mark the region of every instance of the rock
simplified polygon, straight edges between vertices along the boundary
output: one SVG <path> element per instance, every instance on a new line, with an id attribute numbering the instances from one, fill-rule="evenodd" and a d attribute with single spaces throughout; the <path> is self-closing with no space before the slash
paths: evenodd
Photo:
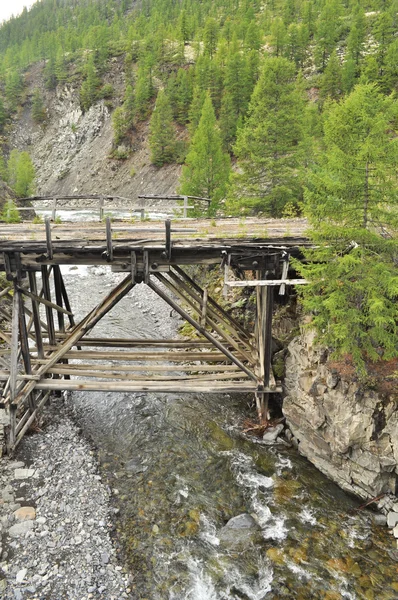
<path id="1" fill-rule="evenodd" d="M 47 520 L 45 517 L 41 516 L 36 519 L 36 523 L 41 524 L 45 524 Z"/>
<path id="2" fill-rule="evenodd" d="M 258 534 L 260 530 L 258 525 L 252 516 L 246 513 L 241 514 L 230 519 L 227 523 L 221 530 L 218 537 L 219 537 L 221 543 L 225 545 L 246 545 L 252 542 L 253 540 Z"/>
<path id="3" fill-rule="evenodd" d="M 14 478 L 18 480 L 25 479 L 32 477 L 35 475 L 35 469 L 17 468 L 14 472 Z"/>
<path id="4" fill-rule="evenodd" d="M 0 593 L 5 591 L 7 586 L 7 581 L 4 579 L 0 579 Z"/>
<path id="5" fill-rule="evenodd" d="M 398 513 L 391 511 L 390 511 L 387 516 L 387 523 L 388 527 L 392 528 L 396 526 L 398 523 Z"/>
<path id="6" fill-rule="evenodd" d="M 393 529 L 393 534 L 395 538 L 398 538 L 398 525 L 396 525 Z"/>
<path id="7" fill-rule="evenodd" d="M 36 512 L 34 508 L 32 507 L 26 506 L 20 508 L 14 512 L 14 515 L 17 521 L 35 520 L 36 516 Z"/>
<path id="8" fill-rule="evenodd" d="M 101 563 L 105 565 L 109 563 L 109 559 L 110 559 L 109 555 L 106 553 L 101 553 Z"/>
<path id="9" fill-rule="evenodd" d="M 20 583 L 19 584 L 23 582 L 27 574 L 27 569 L 25 568 L 18 571 L 16 577 L 16 583 Z"/>
<path id="10" fill-rule="evenodd" d="M 271 427 L 267 429 L 263 435 L 262 439 L 264 443 L 270 444 L 276 441 L 277 438 L 284 428 L 284 425 L 281 423 L 273 427 Z"/>
<path id="11" fill-rule="evenodd" d="M 373 522 L 378 526 L 386 526 L 387 524 L 387 519 L 385 515 L 384 514 L 374 513 L 372 516 Z"/>
<path id="12" fill-rule="evenodd" d="M 33 521 L 29 520 L 16 524 L 11 527 L 8 532 L 9 536 L 15 538 L 20 537 L 25 535 L 25 534 L 33 529 L 34 525 Z"/>

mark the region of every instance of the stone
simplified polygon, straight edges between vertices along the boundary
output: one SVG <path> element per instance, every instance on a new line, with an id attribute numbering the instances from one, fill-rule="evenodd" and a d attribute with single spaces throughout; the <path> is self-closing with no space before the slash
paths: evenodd
<path id="1" fill-rule="evenodd" d="M 241 514 L 230 519 L 227 523 L 221 530 L 219 534 L 220 542 L 225 545 L 229 545 L 233 546 L 250 544 L 260 531 L 259 526 L 252 516 L 246 513 Z"/>
<path id="2" fill-rule="evenodd" d="M 386 515 L 377 513 L 373 514 L 372 513 L 373 522 L 378 526 L 386 526 L 387 524 L 387 519 Z"/>
<path id="3" fill-rule="evenodd" d="M 47 520 L 45 517 L 41 516 L 36 519 L 36 523 L 41 524 L 45 524 Z"/>
<path id="4" fill-rule="evenodd" d="M 14 472 L 14 478 L 18 480 L 30 478 L 34 476 L 35 474 L 35 469 L 21 468 L 17 468 Z"/>
<path id="5" fill-rule="evenodd" d="M 25 535 L 25 534 L 33 529 L 34 525 L 33 521 L 29 520 L 28 521 L 24 521 L 16 524 L 11 527 L 8 532 L 9 536 L 15 538 L 20 537 Z"/>
<path id="6" fill-rule="evenodd" d="M 262 439 L 264 443 L 270 444 L 276 441 L 277 438 L 284 428 L 284 425 L 281 423 L 273 427 L 271 427 L 267 429 L 263 435 Z"/>
<path id="7" fill-rule="evenodd" d="M 33 507 L 27 506 L 25 506 L 20 508 L 14 512 L 14 515 L 17 521 L 35 520 L 36 516 L 36 511 Z"/>
<path id="8" fill-rule="evenodd" d="M 396 525 L 393 529 L 393 534 L 396 539 L 398 538 L 398 525 Z"/>
<path id="9" fill-rule="evenodd" d="M 106 553 L 101 553 L 101 563 L 105 565 L 109 563 L 110 558 L 108 554 Z"/>
<path id="10" fill-rule="evenodd" d="M 16 577 L 16 583 L 20 584 L 21 583 L 23 582 L 27 574 L 27 569 L 25 568 L 18 571 Z"/>
<path id="11" fill-rule="evenodd" d="M 387 523 L 388 527 L 392 528 L 396 526 L 398 523 L 398 513 L 391 511 L 390 511 L 387 516 Z"/>

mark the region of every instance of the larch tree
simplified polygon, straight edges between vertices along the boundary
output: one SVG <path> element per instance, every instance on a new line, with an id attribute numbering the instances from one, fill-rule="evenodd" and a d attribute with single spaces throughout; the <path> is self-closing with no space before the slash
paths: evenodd
<path id="1" fill-rule="evenodd" d="M 361 374 L 365 374 L 367 360 L 390 359 L 398 356 L 398 286 L 397 267 L 398 245 L 396 234 L 398 227 L 398 186 L 397 182 L 398 142 L 396 127 L 398 112 L 397 101 L 380 93 L 374 83 L 355 86 L 353 91 L 343 102 L 330 104 L 324 120 L 324 147 L 318 163 L 311 172 L 305 194 L 306 210 L 313 226 L 312 237 L 318 248 L 306 253 L 308 258 L 317 260 L 297 265 L 298 270 L 309 282 L 301 291 L 305 308 L 313 313 L 313 324 L 318 332 L 320 341 L 331 347 L 337 356 L 349 354 Z"/>
<path id="2" fill-rule="evenodd" d="M 159 90 L 154 110 L 151 117 L 149 143 L 151 151 L 151 161 L 154 165 L 159 166 L 173 162 L 175 156 L 176 140 L 172 110 L 169 99 L 163 90 Z"/>
<path id="3" fill-rule="evenodd" d="M 211 215 L 215 213 L 221 200 L 225 195 L 230 169 L 230 160 L 228 154 L 223 152 L 221 139 L 211 98 L 209 91 L 204 102 L 200 120 L 192 139 L 191 145 L 182 170 L 179 192 L 184 195 L 191 195 L 211 199 L 210 210 Z"/>
<path id="4" fill-rule="evenodd" d="M 230 210 L 237 212 L 243 209 L 253 212 L 263 212 L 274 217 L 282 215 L 284 206 L 288 203 L 296 206 L 301 196 L 300 180 L 298 173 L 300 162 L 300 145 L 303 135 L 303 124 L 304 102 L 302 92 L 296 84 L 295 64 L 282 57 L 271 57 L 266 60 L 258 82 L 254 90 L 244 126 L 239 130 L 234 152 L 238 159 L 239 170 L 233 175 L 229 201 Z"/>

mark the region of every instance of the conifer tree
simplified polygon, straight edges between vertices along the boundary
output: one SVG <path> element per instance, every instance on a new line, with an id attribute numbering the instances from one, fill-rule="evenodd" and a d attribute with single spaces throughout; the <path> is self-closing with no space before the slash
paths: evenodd
<path id="1" fill-rule="evenodd" d="M 94 63 L 94 58 L 91 54 L 86 65 L 86 77 L 82 84 L 80 91 L 80 102 L 82 107 L 84 111 L 87 111 L 93 103 L 97 100 L 98 96 L 98 89 L 100 84 L 100 80 L 97 74 L 96 69 Z"/>
<path id="2" fill-rule="evenodd" d="M 321 80 L 320 91 L 320 95 L 323 100 L 328 97 L 334 100 L 338 99 L 340 97 L 342 90 L 342 70 L 339 58 L 335 49 L 329 59 Z"/>
<path id="3" fill-rule="evenodd" d="M 113 113 L 112 117 L 113 135 L 113 142 L 115 146 L 118 146 L 126 135 L 128 128 L 126 121 L 126 115 L 123 107 L 117 107 Z"/>
<path id="4" fill-rule="evenodd" d="M 205 53 L 211 58 L 213 57 L 215 53 L 217 48 L 218 32 L 218 25 L 214 18 L 209 17 L 206 22 L 203 36 Z"/>
<path id="5" fill-rule="evenodd" d="M 298 271 L 311 282 L 301 291 L 305 308 L 313 312 L 313 322 L 321 341 L 328 344 L 339 356 L 349 353 L 360 371 L 364 373 L 367 360 L 389 359 L 398 355 L 398 336 L 397 317 L 398 285 L 396 271 L 398 244 L 395 233 L 398 226 L 398 185 L 395 177 L 391 177 L 398 163 L 398 139 L 394 134 L 393 124 L 397 114 L 396 100 L 382 96 L 374 84 L 358 85 L 343 102 L 331 104 L 325 118 L 324 126 L 325 134 L 324 147 L 318 166 L 311 172 L 305 196 L 307 211 L 313 225 L 312 237 L 317 244 L 316 261 L 298 265 Z M 314 258 L 309 251 L 308 258 Z"/>
<path id="6" fill-rule="evenodd" d="M 0 95 L 0 133 L 2 133 L 3 132 L 6 120 L 6 112 L 3 99 Z"/>
<path id="7" fill-rule="evenodd" d="M 148 117 L 149 111 L 149 102 L 153 95 L 153 91 L 152 72 L 150 68 L 145 65 L 140 65 L 138 72 L 135 93 L 136 117 L 140 120 L 144 120 Z"/>
<path id="8" fill-rule="evenodd" d="M 126 87 L 124 96 L 123 107 L 126 127 L 129 129 L 133 126 L 136 114 L 136 110 L 135 95 L 133 87 L 130 82 Z"/>
<path id="9" fill-rule="evenodd" d="M 214 214 L 218 208 L 220 200 L 225 196 L 230 167 L 230 162 L 228 154 L 223 153 L 220 134 L 218 128 L 210 93 L 207 93 L 204 103 L 199 124 L 194 134 L 189 151 L 182 170 L 179 193 L 189 195 L 209 198 L 211 200 L 210 213 Z"/>
<path id="10" fill-rule="evenodd" d="M 15 110 L 19 102 L 20 97 L 23 87 L 22 78 L 19 72 L 15 70 L 12 70 L 7 73 L 5 84 L 5 93 L 8 104 L 11 110 Z"/>
<path id="11" fill-rule="evenodd" d="M 149 143 L 151 150 L 151 162 L 157 166 L 161 166 L 164 164 L 173 162 L 175 155 L 175 149 L 176 145 L 175 132 L 173 122 L 171 105 L 167 96 L 162 89 L 158 94 L 155 106 L 150 123 L 150 132 Z"/>
<path id="12" fill-rule="evenodd" d="M 43 99 L 39 89 L 37 88 L 33 92 L 32 107 L 32 116 L 33 120 L 37 123 L 41 123 L 46 119 L 46 114 Z"/>
<path id="13" fill-rule="evenodd" d="M 234 150 L 240 169 L 233 177 L 230 198 L 230 209 L 237 211 L 244 207 L 255 212 L 263 211 L 272 216 L 280 216 L 285 205 L 289 202 L 297 205 L 301 192 L 297 170 L 300 162 L 300 144 L 303 134 L 302 126 L 304 105 L 301 92 L 297 89 L 295 81 L 295 65 L 283 57 L 273 57 L 266 60 L 259 80 L 252 95 L 247 118 L 243 127 L 239 130 L 236 144 Z"/>
<path id="14" fill-rule="evenodd" d="M 57 85 L 57 78 L 54 58 L 50 57 L 46 64 L 43 72 L 44 76 L 45 87 L 50 90 L 54 90 Z"/>
<path id="15" fill-rule="evenodd" d="M 35 170 L 29 154 L 26 152 L 20 152 L 15 149 L 11 151 L 7 166 L 7 181 L 11 187 L 19 197 L 25 197 L 31 195 L 34 190 Z"/>

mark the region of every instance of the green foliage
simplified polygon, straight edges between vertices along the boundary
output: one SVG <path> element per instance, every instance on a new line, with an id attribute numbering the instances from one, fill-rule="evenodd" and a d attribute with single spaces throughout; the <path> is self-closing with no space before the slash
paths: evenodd
<path id="1" fill-rule="evenodd" d="M 6 97 L 9 107 L 12 111 L 15 111 L 20 101 L 21 94 L 23 87 L 22 77 L 18 71 L 14 70 L 10 70 L 6 75 L 5 86 L 5 93 Z"/>
<path id="2" fill-rule="evenodd" d="M 164 91 L 160 89 L 150 123 L 150 130 L 149 143 L 151 151 L 151 161 L 154 165 L 159 166 L 173 162 L 175 155 L 175 131 L 173 123 L 173 118 L 171 106 L 168 98 Z"/>
<path id="3" fill-rule="evenodd" d="M 12 200 L 8 200 L 5 205 L 3 210 L 0 216 L 1 220 L 7 223 L 19 223 L 21 220 L 19 212 L 15 204 Z"/>
<path id="4" fill-rule="evenodd" d="M 332 347 L 337 355 L 350 354 L 359 371 L 364 374 L 366 360 L 390 359 L 398 355 L 398 326 L 397 319 L 398 283 L 397 270 L 398 242 L 396 235 L 398 224 L 398 187 L 396 177 L 392 176 L 398 163 L 398 140 L 394 127 L 397 121 L 398 109 L 396 99 L 384 97 L 373 84 L 357 86 L 344 102 L 330 104 L 325 119 L 325 133 L 324 148 L 319 162 L 312 170 L 305 196 L 308 214 L 314 227 L 312 236 L 318 247 L 317 251 L 306 252 L 307 257 L 316 261 L 297 265 L 297 270 L 311 282 L 301 290 L 304 307 L 313 313 L 313 324 L 317 329 L 320 340 Z"/>
<path id="5" fill-rule="evenodd" d="M 35 170 L 29 154 L 26 152 L 20 152 L 14 148 L 10 154 L 7 166 L 7 182 L 19 197 L 26 197 L 34 193 Z"/>
<path id="6" fill-rule="evenodd" d="M 280 216 L 284 206 L 289 202 L 297 203 L 301 195 L 300 180 L 297 175 L 300 164 L 300 142 L 303 137 L 303 123 L 304 103 L 301 92 L 296 85 L 294 64 L 282 57 L 273 57 L 265 61 L 263 69 L 251 99 L 248 117 L 243 128 L 239 131 L 234 151 L 239 160 L 241 171 L 233 175 L 229 206 L 230 210 L 238 212 L 242 209 L 250 209 L 256 212 L 262 211 L 271 216 Z"/>
<path id="7" fill-rule="evenodd" d="M 33 92 L 32 107 L 32 116 L 33 120 L 37 123 L 42 123 L 46 117 L 46 113 L 42 96 L 39 89 L 37 88 Z"/>
<path id="8" fill-rule="evenodd" d="M 4 128 L 6 121 L 6 110 L 4 104 L 3 98 L 0 95 L 0 132 L 1 134 L 4 130 Z"/>
<path id="9" fill-rule="evenodd" d="M 214 214 L 219 206 L 220 201 L 225 195 L 227 182 L 229 177 L 230 165 L 229 156 L 222 151 L 222 144 L 210 95 L 207 93 L 198 126 L 192 139 L 191 145 L 183 167 L 179 192 L 184 195 L 190 195 L 208 198 L 211 199 L 210 212 Z"/>
<path id="10" fill-rule="evenodd" d="M 93 103 L 97 100 L 99 96 L 99 92 L 100 80 L 97 75 L 97 71 L 94 62 L 94 58 L 91 54 L 85 66 L 85 78 L 80 89 L 80 103 L 83 110 L 87 111 Z"/>

